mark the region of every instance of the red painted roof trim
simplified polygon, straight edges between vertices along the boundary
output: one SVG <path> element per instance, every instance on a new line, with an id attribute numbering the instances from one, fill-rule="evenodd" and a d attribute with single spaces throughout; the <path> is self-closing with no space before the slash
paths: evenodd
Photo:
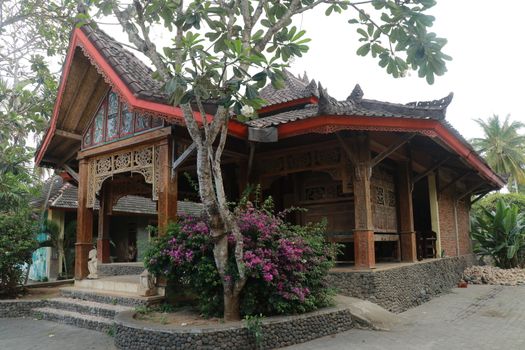
<path id="1" fill-rule="evenodd" d="M 38 151 L 36 157 L 35 162 L 38 166 L 42 160 L 43 156 L 49 145 L 56 129 L 56 125 L 66 83 L 67 82 L 75 50 L 78 46 L 82 45 L 106 76 L 122 94 L 122 97 L 130 104 L 132 109 L 139 109 L 165 115 L 171 119 L 183 121 L 183 115 L 180 108 L 160 103 L 145 100 L 137 98 L 126 85 L 112 67 L 108 63 L 80 28 L 75 28 L 73 32 L 65 63 L 64 70 L 62 75 L 51 121 L 41 146 Z M 229 131 L 231 135 L 241 138 L 245 138 L 247 134 L 247 127 L 239 122 L 231 121 L 229 125 Z M 194 116 L 199 123 L 201 120 L 200 115 Z M 208 115 L 210 119 L 214 116 Z"/>
<path id="2" fill-rule="evenodd" d="M 318 98 L 314 96 L 310 96 L 310 97 L 303 98 L 272 105 L 271 105 L 264 107 L 257 111 L 259 115 L 260 114 L 264 114 L 272 112 L 283 109 L 297 106 L 307 104 L 317 104 L 318 102 Z"/>
<path id="3" fill-rule="evenodd" d="M 307 133 L 314 129 L 328 126 L 355 127 L 356 129 L 363 128 L 378 128 L 386 130 L 399 131 L 400 129 L 406 131 L 416 131 L 433 132 L 448 146 L 464 159 L 486 179 L 500 188 L 504 186 L 505 182 L 489 167 L 483 162 L 478 154 L 460 140 L 438 121 L 434 120 L 408 119 L 396 118 L 384 118 L 360 116 L 333 116 L 325 115 L 283 124 L 278 126 L 279 139 L 285 138 L 298 135 L 302 133 Z"/>

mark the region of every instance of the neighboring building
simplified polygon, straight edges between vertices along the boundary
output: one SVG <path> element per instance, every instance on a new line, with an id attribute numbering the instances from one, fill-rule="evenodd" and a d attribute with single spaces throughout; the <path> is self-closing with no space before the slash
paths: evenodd
<path id="1" fill-rule="evenodd" d="M 132 262 L 141 261 L 150 239 L 150 233 L 148 226 L 157 227 L 157 216 L 156 203 L 148 198 L 130 195 L 119 198 L 113 207 L 110 216 L 109 238 L 110 242 L 110 262 Z M 46 211 L 44 217 L 58 225 L 62 240 L 67 227 L 76 224 L 78 201 L 78 188 L 73 183 L 65 181 L 61 176 L 56 175 L 45 181 L 40 197 L 31 202 L 33 206 Z M 45 277 L 50 280 L 54 280 L 59 276 L 65 276 L 63 258 L 55 248 L 45 247 L 35 251 L 29 277 L 33 280 L 41 280 Z M 179 202 L 178 207 L 178 214 L 193 215 L 197 216 L 201 214 L 201 205 L 193 202 Z M 97 199 L 94 208 L 94 216 L 98 219 L 99 204 Z M 73 273 L 73 266 L 68 267 L 70 278 Z M 93 236 L 97 236 L 97 227 L 94 227 Z M 46 240 L 45 234 L 40 240 Z M 74 250 L 70 254 L 74 259 Z M 64 176 L 71 182 L 72 178 Z"/>
<path id="2" fill-rule="evenodd" d="M 420 258 L 441 255 L 453 256 L 472 253 L 468 233 L 471 198 L 502 187 L 504 182 L 445 119 L 445 113 L 453 95 L 434 101 L 400 104 L 366 99 L 358 84 L 344 101 L 336 101 L 316 82 L 287 73 L 286 85 L 281 91 L 267 86 L 260 93 L 269 103 L 258 111 L 260 118 L 244 123 L 230 121 L 229 136 L 223 158 L 223 170 L 228 198 L 235 200 L 248 183 L 260 183 L 265 193 L 273 196 L 278 209 L 293 205 L 308 208 L 306 212 L 289 219 L 300 223 L 328 218 L 328 240 L 345 243 L 346 249 L 340 259 L 351 262 L 358 268 L 375 268 L 376 262 L 389 261 L 413 262 Z M 36 165 L 66 170 L 79 183 L 75 279 L 83 279 L 88 275 L 87 260 L 93 237 L 97 237 L 99 262 L 110 263 L 112 255 L 122 260 L 122 254 L 113 253 L 110 242 L 123 247 L 138 236 L 127 228 L 130 218 L 128 209 L 123 219 L 116 212 L 121 198 L 132 195 L 150 197 L 156 204 L 157 220 L 161 233 L 170 220 L 175 219 L 182 199 L 191 197 L 192 187 L 182 174 L 186 172 L 195 176 L 195 159 L 187 156 L 192 143 L 185 128 L 180 109 L 171 106 L 161 84 L 153 78 L 149 68 L 104 32 L 87 26 L 74 29 L 50 126 L 36 154 Z M 142 214 L 144 226 L 155 220 L 150 212 Z M 97 209 L 97 197 L 102 205 Z"/>

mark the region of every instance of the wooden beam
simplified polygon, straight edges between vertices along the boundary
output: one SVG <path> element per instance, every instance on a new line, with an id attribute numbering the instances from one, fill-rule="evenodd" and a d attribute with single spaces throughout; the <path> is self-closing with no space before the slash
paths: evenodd
<path id="1" fill-rule="evenodd" d="M 75 246 L 75 279 L 80 280 L 86 278 L 88 275 L 88 252 L 92 249 L 93 219 L 93 210 L 87 208 L 88 188 L 88 179 L 89 175 L 88 170 L 89 164 L 87 160 L 82 160 L 79 164 L 79 171 L 80 179 L 78 189 L 77 229 L 77 236 Z"/>
<path id="2" fill-rule="evenodd" d="M 72 169 L 71 167 L 66 164 L 65 164 L 62 166 L 66 172 L 70 174 L 77 183 L 79 183 L 79 174 Z"/>
<path id="3" fill-rule="evenodd" d="M 458 182 L 461 181 L 468 176 L 474 174 L 474 172 L 470 171 L 468 171 L 464 173 L 459 175 L 452 180 L 440 189 L 439 190 L 439 194 L 443 193 L 449 188 Z"/>
<path id="4" fill-rule="evenodd" d="M 178 184 L 178 178 L 176 172 L 172 174 L 172 152 L 173 148 L 171 144 L 174 140 L 169 136 L 159 144 L 160 152 L 159 151 L 160 158 L 159 181 L 157 209 L 159 235 L 165 235 L 169 222 L 175 222 L 177 218 L 177 198 L 178 194 L 177 190 Z"/>
<path id="5" fill-rule="evenodd" d="M 424 172 L 421 174 L 420 174 L 413 179 L 412 184 L 413 185 L 419 181 L 424 178 L 435 170 L 442 166 L 443 164 L 452 158 L 452 156 L 447 156 L 437 163 L 432 166 Z"/>
<path id="6" fill-rule="evenodd" d="M 463 193 L 459 196 L 457 198 L 458 201 L 471 194 L 478 189 L 484 185 L 484 182 L 482 182 L 475 185 L 474 185 L 469 189 Z"/>
<path id="7" fill-rule="evenodd" d="M 374 157 L 371 161 L 371 166 L 374 167 L 379 164 L 382 160 L 386 158 L 412 139 L 414 137 L 418 134 L 416 133 L 411 133 L 405 135 L 396 142 L 391 145 L 386 149 Z"/>
<path id="8" fill-rule="evenodd" d="M 57 168 L 61 168 L 65 164 L 72 158 L 76 156 L 80 149 L 80 145 L 77 146 L 79 147 L 73 147 L 63 158 L 58 164 L 57 162 Z"/>
<path id="9" fill-rule="evenodd" d="M 82 135 L 67 131 L 59 129 L 56 129 L 55 132 L 56 135 L 72 139 L 80 141 L 82 140 Z"/>
<path id="10" fill-rule="evenodd" d="M 493 190 L 488 190 L 481 193 L 481 194 L 477 196 L 474 200 L 472 200 L 470 204 L 472 205 L 484 197 Z"/>
<path id="11" fill-rule="evenodd" d="M 177 169 L 196 149 L 196 144 L 194 141 L 172 164 L 172 175 L 176 173 Z"/>
<path id="12" fill-rule="evenodd" d="M 409 162 L 403 162 L 398 165 L 397 174 L 398 181 L 397 185 L 399 194 L 398 199 L 399 226 L 400 230 L 401 260 L 405 262 L 413 262 L 417 261 L 417 251 L 416 238 L 414 226 L 414 219 L 413 202 L 411 184 L 411 180 L 412 170 Z"/>
<path id="13" fill-rule="evenodd" d="M 348 145 L 340 134 L 341 133 L 337 132 L 335 133 L 341 147 L 342 147 L 348 158 L 354 167 L 355 167 L 357 163 L 358 163 L 357 158 L 352 151 L 349 145 Z"/>

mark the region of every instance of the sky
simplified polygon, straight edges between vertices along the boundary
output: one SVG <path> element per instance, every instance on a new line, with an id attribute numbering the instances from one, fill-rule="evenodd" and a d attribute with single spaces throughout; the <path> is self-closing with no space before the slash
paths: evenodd
<path id="1" fill-rule="evenodd" d="M 495 113 L 503 117 L 510 113 L 512 119 L 525 122 L 524 84 L 525 80 L 524 59 L 525 48 L 522 43 L 525 32 L 522 16 L 525 4 L 517 0 L 438 0 L 438 4 L 428 13 L 437 17 L 432 30 L 442 37 L 447 38 L 448 42 L 443 51 L 454 58 L 448 64 L 448 71 L 443 77 L 437 77 L 434 85 L 429 85 L 413 71 L 408 77 L 395 79 L 387 74 L 372 57 L 360 57 L 355 53 L 359 45 L 356 27 L 348 24 L 349 14 L 325 16 L 323 8 L 308 12 L 296 19 L 296 24 L 307 31 L 307 36 L 312 39 L 309 52 L 292 63 L 290 70 L 296 74 L 302 74 L 306 71 L 309 77 L 321 82 L 331 95 L 338 99 L 345 99 L 358 82 L 367 98 L 402 103 L 439 99 L 454 91 L 454 98 L 447 111 L 447 120 L 468 139 L 482 136 L 482 131 L 472 119 L 479 118 L 485 119 Z M 125 41 L 126 37 L 117 26 L 101 26 L 118 40 Z M 158 35 L 158 41 L 165 41 L 168 36 Z"/>
<path id="2" fill-rule="evenodd" d="M 309 77 L 320 81 L 332 96 L 343 100 L 349 95 L 355 84 L 359 83 L 364 92 L 364 97 L 392 102 L 405 102 L 439 99 L 454 91 L 454 98 L 447 111 L 447 118 L 467 139 L 482 136 L 482 131 L 472 119 L 479 118 L 485 119 L 495 113 L 503 117 L 510 113 L 511 119 L 525 122 L 525 73 L 524 62 L 525 56 L 523 14 L 525 3 L 517 0 L 501 0 L 497 1 L 479 0 L 438 0 L 438 4 L 428 13 L 436 17 L 432 30 L 442 37 L 447 38 L 448 42 L 443 51 L 454 58 L 447 65 L 449 70 L 443 77 L 437 77 L 434 85 L 429 85 L 414 72 L 409 77 L 396 79 L 389 76 L 372 57 L 360 57 L 355 54 L 359 44 L 355 28 L 347 23 L 348 15 L 325 16 L 319 12 L 305 14 L 302 19 L 302 26 L 312 40 L 309 52 L 302 58 L 296 60 L 290 70 L 297 74 L 306 71 Z"/>

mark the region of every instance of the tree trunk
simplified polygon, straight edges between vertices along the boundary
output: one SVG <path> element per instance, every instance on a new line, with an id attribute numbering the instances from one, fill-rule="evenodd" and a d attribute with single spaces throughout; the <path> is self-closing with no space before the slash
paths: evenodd
<path id="1" fill-rule="evenodd" d="M 231 290 L 227 291 L 225 289 L 224 294 L 224 321 L 237 321 L 241 320 L 240 311 L 240 296 L 237 294 L 232 292 Z M 226 289 L 226 284 L 224 284 L 224 288 Z"/>

